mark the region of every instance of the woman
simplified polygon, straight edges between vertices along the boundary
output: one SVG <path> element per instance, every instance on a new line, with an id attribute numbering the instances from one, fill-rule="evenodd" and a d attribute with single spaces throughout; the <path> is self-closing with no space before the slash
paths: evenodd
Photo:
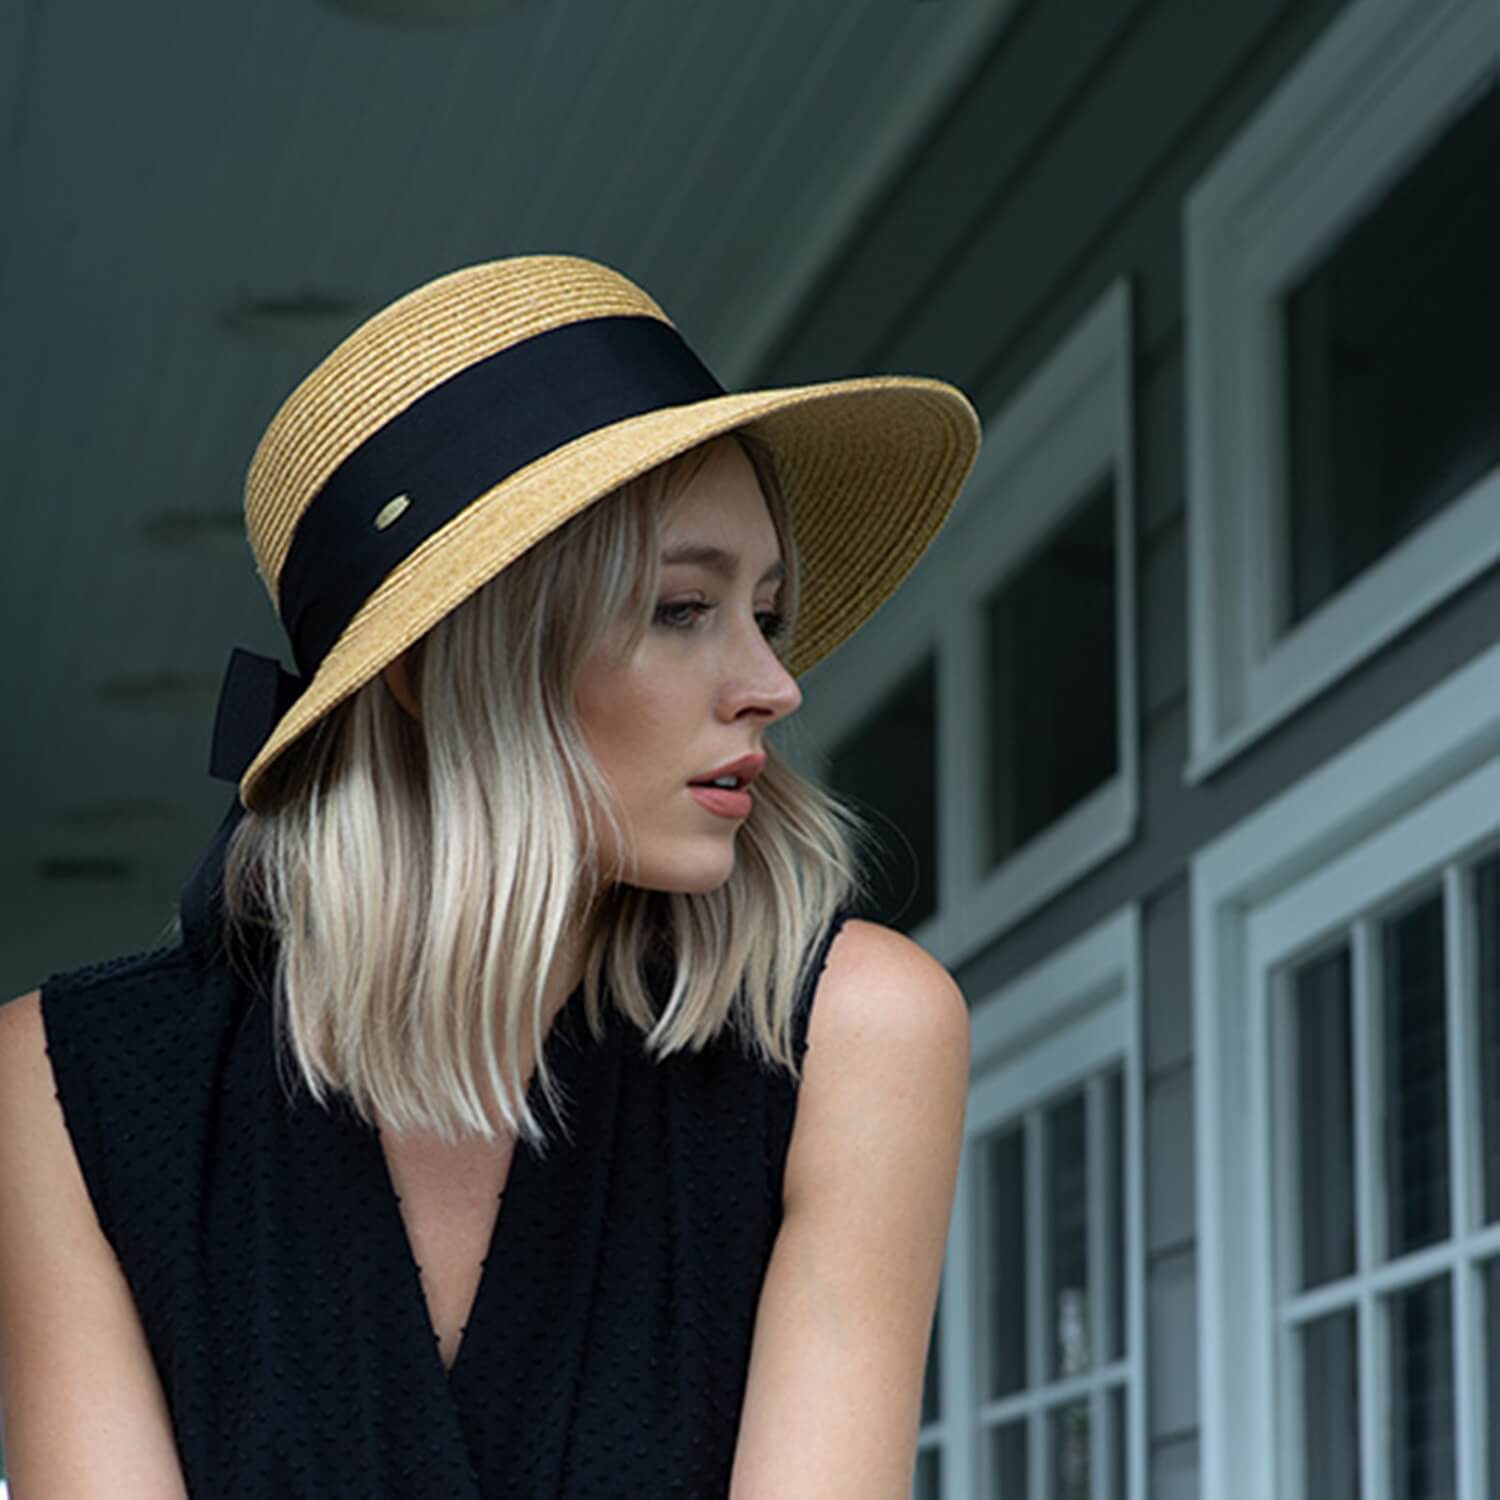
<path id="1" fill-rule="evenodd" d="M 457 271 L 405 296 L 353 333 L 284 402 L 259 445 L 246 484 L 246 530 L 300 672 L 236 651 L 215 722 L 212 768 L 239 788 L 218 837 L 183 892 L 177 944 L 52 978 L 0 1010 L 0 1400 L 14 1497 L 238 1497 L 905 1496 L 910 1485 L 923 1367 L 960 1147 L 967 1068 L 967 1008 L 947 971 L 900 934 L 846 915 L 858 887 L 859 821 L 780 760 L 767 732 L 800 704 L 796 675 L 830 651 L 892 593 L 945 518 L 977 449 L 978 423 L 960 393 L 934 380 L 874 379 L 732 396 L 717 385 L 647 295 L 607 268 L 569 257 L 526 257 Z"/>

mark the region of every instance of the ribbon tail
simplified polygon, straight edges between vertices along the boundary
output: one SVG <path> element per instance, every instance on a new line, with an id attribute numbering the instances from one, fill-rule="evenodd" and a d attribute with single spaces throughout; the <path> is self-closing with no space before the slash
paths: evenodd
<path id="1" fill-rule="evenodd" d="M 209 764 L 210 775 L 217 779 L 238 783 L 280 719 L 306 688 L 306 681 L 282 668 L 276 660 L 234 647 L 225 672 L 214 723 Z"/>
<path id="2" fill-rule="evenodd" d="M 237 784 L 276 724 L 305 689 L 306 683 L 272 659 L 234 647 L 224 676 L 214 723 L 209 766 L 210 776 Z M 237 792 L 203 855 L 179 894 L 179 909 L 186 944 L 212 953 L 220 939 L 223 869 L 229 838 L 246 811 Z"/>

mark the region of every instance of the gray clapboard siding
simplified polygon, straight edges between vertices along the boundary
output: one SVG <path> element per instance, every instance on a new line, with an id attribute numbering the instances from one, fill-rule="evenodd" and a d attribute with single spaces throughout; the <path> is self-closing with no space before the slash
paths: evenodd
<path id="1" fill-rule="evenodd" d="M 1145 1065 L 1147 1237 L 1146 1250 L 1146 1298 L 1148 1311 L 1147 1390 L 1148 1470 L 1152 1495 L 1183 1497 L 1197 1494 L 1196 1240 L 1193 1162 L 1191 991 L 1188 953 L 1189 907 L 1187 881 L 1180 877 L 1143 904 L 1143 1016 Z"/>
<path id="2" fill-rule="evenodd" d="M 942 280 L 951 261 L 1003 213 L 1005 185 L 1030 171 L 1054 124 L 1089 80 L 1132 15 L 1150 7 L 1139 0 L 1094 0 L 1062 4 L 1033 1 L 1018 8 L 993 51 L 903 172 L 867 214 L 857 241 L 812 288 L 786 336 L 765 361 L 762 374 L 776 382 L 825 377 L 832 368 L 863 372 L 876 368 L 920 307 L 947 295 Z M 945 351 L 943 369 L 957 376 L 958 351 Z"/>
<path id="3" fill-rule="evenodd" d="M 1157 1452 L 1163 1446 L 1196 1436 L 1198 1424 L 1197 1367 L 1197 1267 L 1192 1116 L 1193 1069 L 1185 1062 L 1163 1077 L 1149 1077 L 1146 1086 L 1147 1139 L 1147 1201 L 1146 1300 L 1148 1311 L 1148 1379 L 1147 1424 L 1151 1449 L 1148 1471 L 1154 1471 Z"/>

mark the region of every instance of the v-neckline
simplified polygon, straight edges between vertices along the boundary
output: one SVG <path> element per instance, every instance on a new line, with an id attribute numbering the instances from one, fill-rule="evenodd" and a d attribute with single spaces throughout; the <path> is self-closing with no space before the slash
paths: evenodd
<path id="1" fill-rule="evenodd" d="M 382 1141 L 383 1133 L 377 1125 L 372 1134 L 373 1145 L 384 1175 L 387 1202 L 396 1219 L 396 1227 L 404 1249 L 408 1283 L 415 1287 L 425 1329 L 439 1374 L 450 1387 L 470 1342 L 470 1331 L 483 1304 L 485 1287 L 499 1242 L 501 1218 L 509 1211 L 513 1213 L 519 1179 L 524 1175 L 523 1163 L 531 1158 L 520 1139 L 515 1143 L 503 1190 L 496 1195 L 478 1278 L 459 1328 L 459 1336 L 451 1364 L 445 1365 L 442 1358 L 441 1336 L 434 1324 L 422 1273 L 401 1207 L 402 1202 Z"/>
<path id="2" fill-rule="evenodd" d="M 393 1219 L 396 1234 L 404 1255 L 406 1281 L 415 1293 L 420 1328 L 424 1330 L 433 1365 L 450 1395 L 488 1301 L 486 1289 L 495 1276 L 496 1255 L 503 1252 L 502 1227 L 518 1217 L 525 1221 L 533 1171 L 542 1164 L 523 1138 L 516 1138 L 503 1191 L 497 1194 L 478 1279 L 460 1327 L 460 1334 L 451 1365 L 442 1363 L 441 1336 L 433 1323 L 421 1272 L 401 1208 L 401 1201 L 382 1142 L 382 1132 L 377 1124 L 367 1131 L 368 1143 L 375 1156 L 388 1220 Z M 585 1044 L 573 1022 L 582 1004 L 583 984 L 578 985 L 554 1016 L 543 1039 L 543 1051 L 554 1049 L 549 1061 L 557 1078 L 559 1057 L 553 1043 L 563 1025 L 569 1055 Z M 527 1090 L 527 1103 L 540 1120 L 544 1114 L 538 1065 L 533 1067 Z M 545 1127 L 554 1132 L 557 1128 L 554 1121 Z"/>

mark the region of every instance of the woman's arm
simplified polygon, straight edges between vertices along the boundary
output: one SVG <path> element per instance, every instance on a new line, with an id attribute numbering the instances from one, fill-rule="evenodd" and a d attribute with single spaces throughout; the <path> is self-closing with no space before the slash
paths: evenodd
<path id="1" fill-rule="evenodd" d="M 832 944 L 809 1020 L 808 1049 L 784 1178 L 784 1215 L 761 1292 L 729 1500 L 906 1500 L 911 1488 L 925 1360 L 961 1150 L 969 1064 L 969 1018 L 963 996 L 947 971 L 908 938 L 876 924 L 851 919 Z"/>
<path id="2" fill-rule="evenodd" d="M 38 990 L 0 1007 L 0 1408 L 11 1500 L 188 1500 L 165 1402 L 131 1293 L 112 1248 L 99 1226 L 67 1132 L 46 1050 Z"/>

